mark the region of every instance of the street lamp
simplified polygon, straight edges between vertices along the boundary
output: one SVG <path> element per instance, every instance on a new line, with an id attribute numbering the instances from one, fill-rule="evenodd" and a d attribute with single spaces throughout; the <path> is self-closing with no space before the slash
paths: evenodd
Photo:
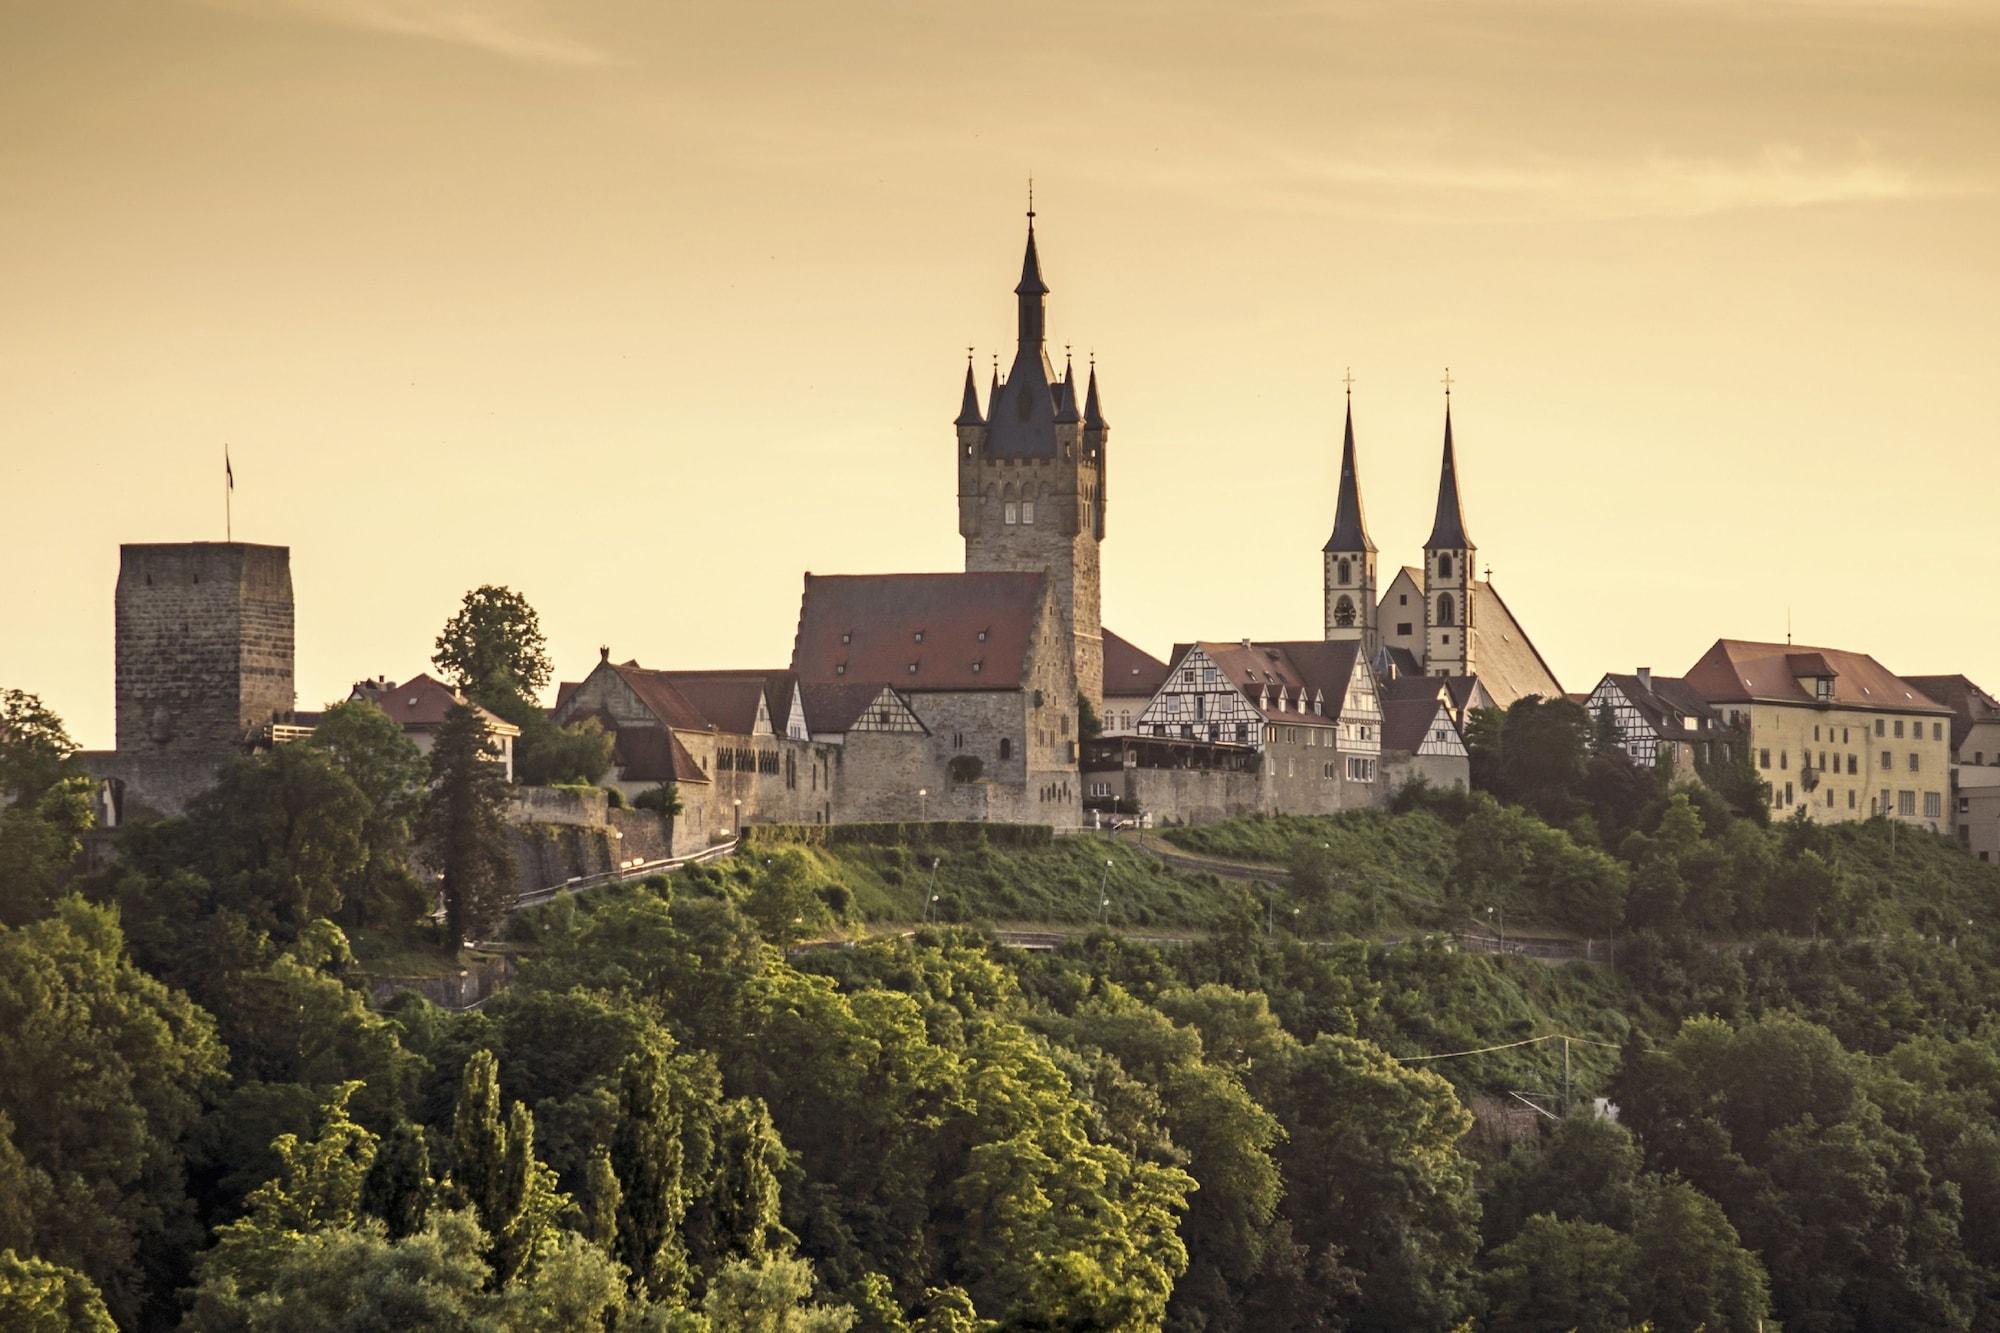
<path id="1" fill-rule="evenodd" d="M 926 898 L 924 918 L 925 923 L 930 923 L 933 905 L 940 900 L 935 890 L 936 879 L 938 868 L 941 863 L 941 857 L 934 857 L 932 868 L 932 872 L 926 892 Z"/>
<path id="2" fill-rule="evenodd" d="M 735 824 L 735 836 L 740 839 L 742 828 L 742 800 L 738 798 L 733 800 Z"/>
<path id="3" fill-rule="evenodd" d="M 1490 906 L 1486 909 L 1490 924 L 1498 910 L 1498 941 L 1500 948 L 1504 953 L 1506 944 L 1504 914 L 1504 908 L 1497 908 Z"/>
<path id="4" fill-rule="evenodd" d="M 927 806 L 928 788 L 920 788 L 917 794 L 920 802 L 920 822 L 926 822 L 927 814 Z"/>
<path id="5" fill-rule="evenodd" d="M 1106 859 L 1100 879 L 1100 924 L 1108 923 L 1108 906 L 1109 902 L 1107 888 L 1109 872 L 1113 865 L 1112 859 Z"/>

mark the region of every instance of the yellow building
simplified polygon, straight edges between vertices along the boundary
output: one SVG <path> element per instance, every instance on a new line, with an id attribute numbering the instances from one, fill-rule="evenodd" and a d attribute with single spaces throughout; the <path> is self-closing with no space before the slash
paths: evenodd
<path id="1" fill-rule="evenodd" d="M 1842 650 L 1720 639 L 1685 675 L 1686 682 L 1729 724 L 1747 725 L 1750 760 L 1771 788 L 1773 815 L 1782 818 L 1801 808 L 1819 823 L 1854 820 L 1882 814 L 1942 833 L 1950 828 L 1951 711 L 1865 654 Z"/>

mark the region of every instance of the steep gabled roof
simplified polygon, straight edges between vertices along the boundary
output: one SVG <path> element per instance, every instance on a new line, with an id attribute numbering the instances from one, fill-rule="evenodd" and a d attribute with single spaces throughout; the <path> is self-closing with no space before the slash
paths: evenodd
<path id="1" fill-rule="evenodd" d="M 1687 683 L 1708 702 L 1769 702 L 1787 704 L 1825 703 L 1799 680 L 1822 676 L 1832 679 L 1831 704 L 1855 709 L 1946 714 L 1951 711 L 1910 683 L 1894 675 L 1866 653 L 1753 641 L 1719 639 L 1684 676 Z"/>
<path id="2" fill-rule="evenodd" d="M 894 688 L 878 682 L 850 684 L 814 684 L 801 686 L 808 728 L 815 735 L 839 734 L 849 731 L 868 709 L 876 705 L 886 695 L 907 712 L 920 728 L 924 725 Z"/>
<path id="3" fill-rule="evenodd" d="M 369 693 L 369 700 L 400 725 L 409 730 L 432 730 L 442 726 L 451 707 L 468 702 L 460 692 L 426 674 L 421 674 L 401 684 Z M 489 732 L 500 735 L 519 735 L 519 729 L 478 705 L 470 705 L 484 721 Z"/>
<path id="4" fill-rule="evenodd" d="M 1267 720 L 1296 724 L 1311 707 L 1299 707 L 1299 698 L 1323 704 L 1324 712 L 1318 715 L 1330 722 L 1340 718 L 1360 648 L 1357 640 L 1311 640 L 1271 642 L 1198 642 L 1190 647 L 1199 649 Z M 1280 693 L 1294 702 L 1290 710 L 1276 706 Z"/>
<path id="5" fill-rule="evenodd" d="M 640 668 L 634 661 L 610 667 L 650 713 L 664 726 L 691 731 L 711 730 L 710 722 L 693 703 L 684 696 L 668 672 Z"/>
<path id="6" fill-rule="evenodd" d="M 1952 747 L 1955 752 L 1977 723 L 2000 719 L 2000 701 L 1965 676 L 1959 675 L 1906 676 L 1902 678 L 1932 699 L 1950 709 L 1953 715 L 1951 727 Z"/>
<path id="7" fill-rule="evenodd" d="M 1383 718 L 1380 747 L 1386 752 L 1394 751 L 1415 754 L 1427 740 L 1431 731 L 1440 724 L 1457 729 L 1450 709 L 1435 696 L 1407 695 L 1400 697 L 1385 695 L 1383 701 Z"/>
<path id="8" fill-rule="evenodd" d="M 1473 667 L 1497 705 L 1504 708 L 1530 694 L 1552 699 L 1562 697 L 1563 690 L 1555 675 L 1490 581 L 1475 581 L 1472 586 L 1475 601 L 1471 631 Z"/>
<path id="9" fill-rule="evenodd" d="M 1715 711 L 1696 689 L 1681 678 L 1650 676 L 1650 685 L 1635 674 L 1608 673 L 1606 679 L 1612 681 L 1657 735 L 1666 736 L 1693 734 L 1698 728 L 1684 725 L 1677 719 L 1715 720 Z"/>
<path id="10" fill-rule="evenodd" d="M 975 573 L 836 576 L 806 575 L 792 668 L 803 685 L 881 682 L 904 692 L 1008 690 L 1024 687 L 1031 645 L 1039 627 L 1049 589 L 1041 573 L 981 572 Z"/>
<path id="11" fill-rule="evenodd" d="M 1104 693 L 1109 696 L 1151 696 L 1164 684 L 1170 672 L 1169 665 L 1150 655 L 1108 629 L 1102 630 Z"/>
<path id="12" fill-rule="evenodd" d="M 613 761 L 622 781 L 641 782 L 707 783 L 711 781 L 671 729 L 646 726 L 614 729 Z"/>

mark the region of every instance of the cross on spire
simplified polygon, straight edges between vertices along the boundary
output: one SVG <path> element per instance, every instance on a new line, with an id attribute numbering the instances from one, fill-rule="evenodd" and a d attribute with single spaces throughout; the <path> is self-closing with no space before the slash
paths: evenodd
<path id="1" fill-rule="evenodd" d="M 1453 381 L 1450 369 L 1447 365 L 1442 381 L 1446 397 L 1449 398 Z"/>
<path id="2" fill-rule="evenodd" d="M 1033 179 L 1031 174 L 1028 178 L 1028 207 L 1026 215 L 1031 224 L 1036 215 L 1033 197 Z"/>
<path id="3" fill-rule="evenodd" d="M 1346 387 L 1347 396 L 1351 399 L 1352 386 L 1354 382 L 1354 378 L 1351 372 L 1351 367 L 1348 367 L 1344 376 L 1344 383 Z"/>

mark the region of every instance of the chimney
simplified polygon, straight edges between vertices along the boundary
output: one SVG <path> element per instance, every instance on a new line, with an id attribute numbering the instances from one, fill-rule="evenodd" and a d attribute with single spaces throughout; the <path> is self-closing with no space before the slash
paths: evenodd
<path id="1" fill-rule="evenodd" d="M 1641 688 L 1651 691 L 1651 667 L 1642 666 L 1636 669 L 1636 675 Z"/>
<path id="2" fill-rule="evenodd" d="M 600 663 L 608 663 L 610 654 L 610 650 L 608 645 L 600 645 Z"/>
<path id="3" fill-rule="evenodd" d="M 1242 648 L 1247 649 L 1251 647 L 1251 640 L 1247 637 L 1243 637 L 1240 642 Z"/>

